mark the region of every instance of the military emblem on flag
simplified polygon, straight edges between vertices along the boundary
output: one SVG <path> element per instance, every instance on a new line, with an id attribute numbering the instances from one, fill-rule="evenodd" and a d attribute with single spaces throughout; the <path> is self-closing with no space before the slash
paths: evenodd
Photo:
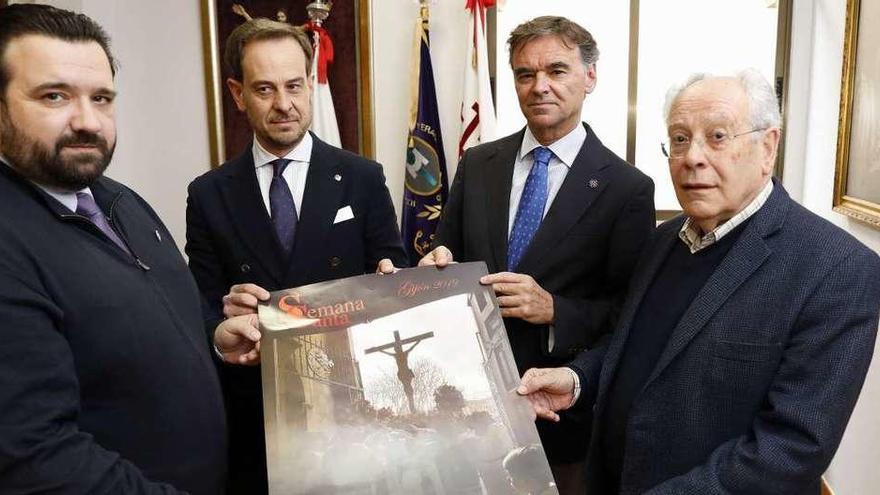
<path id="1" fill-rule="evenodd" d="M 429 47 L 428 18 L 427 7 L 423 7 L 416 26 L 411 83 L 410 129 L 407 142 L 403 210 L 401 230 L 411 265 L 415 265 L 419 259 L 429 252 L 448 192 L 448 183 L 433 73 Z"/>

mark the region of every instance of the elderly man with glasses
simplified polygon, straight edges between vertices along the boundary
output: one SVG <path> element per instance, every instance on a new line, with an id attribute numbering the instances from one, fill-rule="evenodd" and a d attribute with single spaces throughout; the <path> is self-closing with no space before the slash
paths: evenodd
<path id="1" fill-rule="evenodd" d="M 794 202 L 772 176 L 781 130 L 777 101 L 769 82 L 751 70 L 732 77 L 695 76 L 668 94 L 666 112 L 669 140 L 663 147 L 683 215 L 659 227 L 636 268 L 615 334 L 606 343 L 581 354 L 568 367 L 528 370 L 519 391 L 530 399 L 537 415 L 555 421 L 559 410 L 593 406 L 595 420 L 587 464 L 588 493 L 664 493 L 687 494 L 728 493 L 819 493 L 822 474 L 833 457 L 857 399 L 872 357 L 880 307 L 880 258 L 849 235 Z"/>

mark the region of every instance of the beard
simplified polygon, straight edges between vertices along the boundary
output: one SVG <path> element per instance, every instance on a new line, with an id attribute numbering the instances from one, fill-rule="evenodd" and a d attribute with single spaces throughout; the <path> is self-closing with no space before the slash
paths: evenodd
<path id="1" fill-rule="evenodd" d="M 0 154 L 10 161 L 9 165 L 29 180 L 48 187 L 68 191 L 79 191 L 89 186 L 100 177 L 109 165 L 115 148 L 115 141 L 111 146 L 104 137 L 98 134 L 80 131 L 64 135 L 57 140 L 53 150 L 17 127 L 10 119 L 4 105 L 0 102 Z M 87 145 L 94 146 L 97 153 L 78 153 L 70 157 L 61 156 L 65 146 Z"/>

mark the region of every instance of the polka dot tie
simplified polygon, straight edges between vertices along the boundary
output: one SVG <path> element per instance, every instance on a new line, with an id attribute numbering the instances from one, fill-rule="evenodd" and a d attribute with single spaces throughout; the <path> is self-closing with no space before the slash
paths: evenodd
<path id="1" fill-rule="evenodd" d="M 541 223 L 548 195 L 548 165 L 553 152 L 545 147 L 538 147 L 533 150 L 534 163 L 526 180 L 517 210 L 513 226 L 508 243 L 508 271 L 515 271 L 534 235 Z"/>

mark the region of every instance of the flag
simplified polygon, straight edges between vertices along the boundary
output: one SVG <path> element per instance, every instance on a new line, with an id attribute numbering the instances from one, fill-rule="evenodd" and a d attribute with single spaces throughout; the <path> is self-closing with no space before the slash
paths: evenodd
<path id="1" fill-rule="evenodd" d="M 493 140 L 496 136 L 496 120 L 490 84 L 485 27 L 486 23 L 486 9 L 494 5 L 496 0 L 467 0 L 465 8 L 469 11 L 467 44 L 468 48 L 465 67 L 463 95 L 461 110 L 461 120 L 462 124 L 458 149 L 459 160 L 466 149 L 479 143 Z"/>
<path id="2" fill-rule="evenodd" d="M 312 105 L 312 121 L 310 129 L 318 138 L 333 146 L 341 147 L 341 141 L 327 73 L 329 64 L 333 62 L 333 46 L 332 41 L 325 28 L 314 22 L 309 22 L 304 26 L 307 31 L 312 33 L 313 39 L 313 54 L 311 72 L 312 93 L 311 97 Z"/>
<path id="3" fill-rule="evenodd" d="M 430 57 L 427 8 L 423 6 L 421 15 L 416 24 L 410 85 L 411 96 L 410 123 L 406 153 L 405 184 L 401 230 L 411 265 L 415 265 L 421 257 L 428 253 L 448 192 L 448 185 L 445 156 L 443 147 L 432 65 Z"/>

